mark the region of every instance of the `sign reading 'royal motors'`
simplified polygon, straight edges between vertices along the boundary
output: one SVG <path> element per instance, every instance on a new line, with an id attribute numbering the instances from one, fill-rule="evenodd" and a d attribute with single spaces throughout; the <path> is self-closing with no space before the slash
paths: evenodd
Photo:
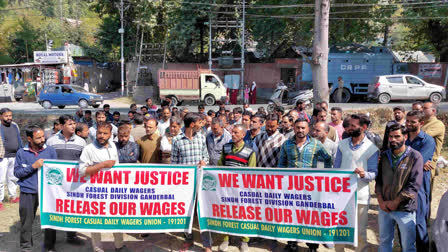
<path id="1" fill-rule="evenodd" d="M 67 52 L 65 51 L 34 51 L 34 62 L 37 63 L 56 64 L 62 64 L 67 63 Z"/>

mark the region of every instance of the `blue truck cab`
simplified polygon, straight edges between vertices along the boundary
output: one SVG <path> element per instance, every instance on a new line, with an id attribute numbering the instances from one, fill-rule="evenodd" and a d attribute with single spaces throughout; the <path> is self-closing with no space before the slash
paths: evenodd
<path id="1" fill-rule="evenodd" d="M 367 48 L 363 47 L 362 50 L 357 51 L 355 50 L 345 51 L 335 48 L 331 48 L 329 53 L 328 68 L 328 79 L 330 90 L 330 96 L 334 101 L 337 92 L 335 92 L 338 88 L 338 77 L 342 77 L 344 84 L 342 102 L 347 102 L 356 97 L 363 97 L 367 98 L 369 84 L 376 76 L 381 75 L 407 72 L 407 64 L 396 63 L 395 58 L 388 48 L 382 47 L 377 47 Z M 307 83 L 312 83 L 312 71 L 311 66 L 307 63 L 303 61 L 302 70 L 302 82 Z"/>

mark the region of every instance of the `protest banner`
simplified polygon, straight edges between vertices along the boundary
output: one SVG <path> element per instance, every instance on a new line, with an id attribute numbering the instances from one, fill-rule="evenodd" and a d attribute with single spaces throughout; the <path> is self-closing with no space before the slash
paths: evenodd
<path id="1" fill-rule="evenodd" d="M 310 169 L 250 168 L 204 167 L 201 179 L 201 184 L 198 190 L 198 210 L 199 222 L 201 231 L 209 231 L 247 237 L 262 237 L 271 239 L 317 243 L 357 245 L 357 175 L 350 171 L 338 169 Z"/>
<path id="2" fill-rule="evenodd" d="M 39 196 L 41 224 L 42 228 L 50 228 L 60 230 L 72 231 L 146 233 L 181 232 L 191 232 L 196 190 L 196 166 L 171 165 L 129 164 L 117 165 L 110 169 L 104 169 L 89 177 L 79 177 L 78 162 L 45 160 L 44 165 L 39 171 Z"/>

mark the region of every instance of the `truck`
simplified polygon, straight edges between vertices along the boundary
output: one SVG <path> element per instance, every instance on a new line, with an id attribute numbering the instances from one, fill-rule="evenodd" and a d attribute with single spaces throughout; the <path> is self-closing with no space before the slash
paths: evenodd
<path id="1" fill-rule="evenodd" d="M 338 87 L 338 77 L 342 77 L 344 83 L 344 87 L 342 97 L 342 102 L 346 103 L 355 98 L 359 98 L 363 99 L 367 98 L 369 84 L 375 77 L 380 75 L 401 74 L 408 73 L 407 64 L 398 62 L 396 58 L 388 48 L 384 47 L 374 47 L 370 48 L 362 47 L 361 49 L 357 48 L 350 48 L 345 51 L 338 48 L 334 48 L 330 49 L 328 60 L 328 79 L 330 91 L 330 97 L 333 101 L 337 100 L 336 96 Z M 302 83 L 307 84 L 312 84 L 312 71 L 311 67 L 308 63 L 304 62 L 302 66 Z"/>
<path id="2" fill-rule="evenodd" d="M 185 101 L 197 101 L 205 103 L 205 105 L 212 106 L 219 100 L 224 101 L 227 99 L 226 88 L 219 77 L 208 70 L 204 70 L 200 69 L 187 71 L 183 70 L 172 70 L 158 69 L 158 81 L 160 97 L 162 99 L 169 96 L 173 105 L 177 105 Z"/>

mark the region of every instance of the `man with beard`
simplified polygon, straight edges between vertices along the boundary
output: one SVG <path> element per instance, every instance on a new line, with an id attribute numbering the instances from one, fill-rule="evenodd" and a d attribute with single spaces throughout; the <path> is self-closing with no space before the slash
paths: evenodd
<path id="1" fill-rule="evenodd" d="M 184 120 L 185 130 L 172 139 L 172 149 L 171 164 L 185 164 L 203 166 L 209 162 L 209 157 L 206 142 L 206 137 L 202 134 L 199 133 L 202 127 L 199 114 L 195 113 L 189 113 L 185 115 Z M 202 232 L 201 235 L 202 241 L 206 252 L 210 252 L 212 251 L 211 247 L 212 243 L 210 232 Z M 194 241 L 192 233 L 185 233 L 185 241 L 180 251 L 186 251 L 192 246 Z"/>
<path id="2" fill-rule="evenodd" d="M 279 131 L 288 139 L 293 136 L 295 135 L 293 127 L 294 118 L 290 115 L 286 115 L 284 116 L 283 116 L 281 121 L 282 127 Z"/>
<path id="3" fill-rule="evenodd" d="M 295 121 L 294 125 L 295 137 L 292 137 L 284 142 L 281 148 L 277 167 L 282 168 L 317 168 L 317 161 L 323 160 L 325 168 L 332 168 L 332 157 L 325 149 L 323 145 L 317 140 L 308 136 L 309 130 L 309 124 L 307 118 L 300 118 Z M 294 252 L 298 251 L 297 242 L 289 242 L 283 251 L 290 252 Z M 316 251 L 320 244 L 307 243 L 310 251 Z"/>
<path id="4" fill-rule="evenodd" d="M 171 112 L 169 107 L 164 107 L 162 111 L 162 116 L 161 120 L 159 120 L 158 124 L 158 128 L 160 136 L 163 137 L 165 134 L 170 125 Z"/>
<path id="5" fill-rule="evenodd" d="M 421 129 L 427 134 L 434 138 L 436 144 L 436 148 L 432 160 L 429 160 L 424 164 L 425 170 L 431 169 L 430 199 L 429 205 L 428 222 L 429 224 L 429 219 L 431 215 L 431 208 L 432 194 L 434 182 L 436 178 L 434 177 L 438 176 L 438 172 L 436 164 L 441 152 L 444 141 L 445 131 L 445 126 L 443 122 L 437 119 L 436 115 L 437 113 L 437 105 L 431 102 L 425 102 L 423 105 L 424 118 L 425 122 Z"/>
<path id="6" fill-rule="evenodd" d="M 397 106 L 393 108 L 393 110 L 394 120 L 390 121 L 386 124 L 385 134 L 384 135 L 382 147 L 382 151 L 383 151 L 389 148 L 388 143 L 388 137 L 389 127 L 395 124 L 397 124 L 405 126 L 405 111 L 404 107 L 400 106 Z"/>
<path id="7" fill-rule="evenodd" d="M 328 124 L 331 126 L 336 130 L 338 134 L 339 140 L 342 140 L 342 136 L 344 132 L 342 116 L 342 109 L 339 107 L 332 107 L 331 110 L 330 114 L 331 118 L 331 122 Z"/>
<path id="8" fill-rule="evenodd" d="M 246 132 L 246 128 L 242 124 L 238 124 L 233 127 L 232 132 L 232 143 L 227 143 L 223 146 L 221 155 L 217 164 L 219 166 L 246 167 L 256 167 L 256 157 L 255 153 L 251 147 L 247 145 L 244 141 L 244 133 Z M 240 252 L 248 252 L 249 250 L 248 241 L 249 243 L 249 237 L 241 237 Z M 219 247 L 219 251 L 227 251 L 229 244 L 229 236 L 225 235 L 222 242 Z"/>
<path id="9" fill-rule="evenodd" d="M 20 131 L 18 125 L 12 121 L 12 111 L 7 108 L 1 108 L 0 113 L 1 119 L 0 132 L 3 144 L 4 153 L 3 157 L 0 162 L 0 212 L 3 208 L 3 202 L 5 194 L 5 184 L 7 185 L 10 201 L 10 202 L 14 203 L 18 203 L 19 199 L 16 194 L 17 194 L 17 179 L 14 175 L 14 167 L 16 156 L 17 151 L 22 147 L 22 141 L 20 135 Z"/>
<path id="10" fill-rule="evenodd" d="M 408 146 L 419 152 L 422 156 L 424 162 L 431 161 L 435 150 L 435 140 L 420 129 L 424 122 L 424 116 L 423 112 L 415 111 L 409 111 L 406 116 L 406 127 L 408 131 L 408 138 L 405 143 Z M 427 223 L 430 191 L 431 175 L 431 168 L 424 167 L 423 173 L 422 184 L 418 193 L 418 206 L 416 213 L 417 236 L 416 241 L 417 251 L 429 251 L 429 239 L 427 229 Z"/>
<path id="11" fill-rule="evenodd" d="M 279 153 L 283 143 L 288 139 L 278 131 L 279 119 L 277 114 L 269 114 L 266 118 L 266 130 L 260 134 L 254 139 L 253 144 L 253 149 L 257 155 L 257 167 L 275 167 L 278 162 Z"/>
<path id="12" fill-rule="evenodd" d="M 59 123 L 63 126 L 60 132 L 54 136 L 47 140 L 47 145 L 54 148 L 57 154 L 57 158 L 61 160 L 67 160 L 78 161 L 80 157 L 82 151 L 86 145 L 85 140 L 75 134 L 76 123 L 74 118 L 70 115 L 63 115 L 59 117 Z M 56 241 L 56 230 L 52 229 L 45 229 L 45 236 L 44 247 L 48 249 L 49 248 L 53 248 Z M 66 232 L 67 237 L 66 239 L 67 243 L 75 245 L 84 245 L 84 241 L 79 238 L 76 234 L 76 232 Z"/>
<path id="13" fill-rule="evenodd" d="M 80 122 L 85 123 L 87 124 L 89 128 L 93 126 L 94 124 L 92 117 L 92 113 L 91 110 L 86 110 L 84 115 L 81 119 Z"/>
<path id="14" fill-rule="evenodd" d="M 19 149 L 16 156 L 16 160 L 14 168 L 14 175 L 19 179 L 18 183 L 20 186 L 20 200 L 19 204 L 20 226 L 20 247 L 21 251 L 32 251 L 33 247 L 32 228 L 36 213 L 37 208 L 39 204 L 38 193 L 38 171 L 43 165 L 44 159 L 57 159 L 57 154 L 54 148 L 45 145 L 44 131 L 37 126 L 30 126 L 25 131 L 28 143 L 24 148 Z M 54 251 L 54 243 L 52 247 L 44 247 L 43 251 Z"/>
<path id="15" fill-rule="evenodd" d="M 118 141 L 115 142 L 119 158 L 119 162 L 122 163 L 137 163 L 137 160 L 138 162 L 140 156 L 139 147 L 137 143 L 130 141 L 130 129 L 127 124 L 123 124 L 119 126 L 118 131 Z"/>
<path id="16" fill-rule="evenodd" d="M 416 212 L 418 204 L 418 192 L 422 182 L 423 170 L 423 159 L 421 153 L 404 144 L 407 139 L 407 130 L 403 125 L 396 124 L 389 127 L 388 135 L 390 148 L 381 153 L 378 168 L 378 175 L 376 179 L 375 192 L 378 198 L 380 208 L 378 217 L 380 242 L 378 251 L 392 251 L 395 225 L 398 224 L 401 234 L 401 240 L 403 251 L 416 251 L 415 243 L 416 241 Z"/>
<path id="17" fill-rule="evenodd" d="M 414 110 L 418 111 L 423 112 L 423 102 L 419 101 L 417 101 L 413 103 L 412 105 L 412 109 L 414 112 Z"/>
<path id="18" fill-rule="evenodd" d="M 244 138 L 245 143 L 249 145 L 247 146 L 253 146 L 254 139 L 261 133 L 261 129 L 264 123 L 265 118 L 264 117 L 263 115 L 257 113 L 251 117 L 250 125 L 250 129 L 246 132 L 246 134 Z"/>
<path id="19" fill-rule="evenodd" d="M 89 136 L 93 142 L 96 138 L 97 125 L 102 122 L 106 122 L 107 119 L 105 111 L 99 110 L 101 111 L 97 111 L 95 115 L 96 120 L 96 124 L 89 128 Z M 114 137 L 118 134 L 118 129 L 115 125 L 111 124 L 113 137 L 111 139 L 111 143 L 113 143 L 112 141 Z"/>
<path id="20" fill-rule="evenodd" d="M 350 116 L 350 121 L 347 133 L 350 136 L 339 143 L 334 165 L 335 168 L 352 169 L 358 176 L 357 200 L 358 208 L 358 245 L 355 251 L 368 251 L 367 235 L 368 217 L 368 212 L 370 200 L 370 194 L 369 183 L 374 180 L 378 172 L 378 165 L 379 149 L 364 134 L 368 126 L 369 119 L 364 115 L 354 114 Z M 344 251 L 345 245 L 335 245 L 336 251 Z"/>
<path id="21" fill-rule="evenodd" d="M 211 125 L 211 132 L 207 135 L 206 140 L 207 147 L 209 155 L 210 165 L 217 165 L 219 159 L 223 150 L 223 146 L 228 143 L 232 140 L 232 136 L 224 128 L 224 122 L 217 118 L 213 118 Z"/>
<path id="22" fill-rule="evenodd" d="M 324 122 L 318 122 L 313 125 L 312 135 L 313 138 L 315 138 L 321 142 L 327 151 L 332 157 L 334 159 L 336 156 L 338 145 L 333 141 L 327 137 L 329 129 L 329 125 Z"/>
<path id="23" fill-rule="evenodd" d="M 117 150 L 115 144 L 111 143 L 112 133 L 112 124 L 102 121 L 97 124 L 96 137 L 95 141 L 84 148 L 80 157 L 79 170 L 80 176 L 91 176 L 104 169 L 112 168 L 114 165 L 119 164 L 119 159 Z M 126 251 L 130 251 L 123 243 L 123 233 L 113 233 L 114 239 L 115 250 L 123 252 Z M 91 233 L 91 236 L 93 251 L 98 251 L 103 252 L 101 240 L 101 233 Z"/>
<path id="24" fill-rule="evenodd" d="M 305 118 L 309 123 L 311 119 L 311 118 L 309 114 L 306 113 L 305 108 L 306 110 L 306 105 L 305 101 L 301 100 L 298 100 L 296 103 L 296 107 L 298 114 L 298 118 Z"/>
<path id="25" fill-rule="evenodd" d="M 145 122 L 146 135 L 140 139 L 136 141 L 140 149 L 140 157 L 139 161 L 142 163 L 160 163 L 161 159 L 161 155 L 160 148 L 161 138 L 157 131 L 157 122 L 155 118 L 151 118 Z"/>

